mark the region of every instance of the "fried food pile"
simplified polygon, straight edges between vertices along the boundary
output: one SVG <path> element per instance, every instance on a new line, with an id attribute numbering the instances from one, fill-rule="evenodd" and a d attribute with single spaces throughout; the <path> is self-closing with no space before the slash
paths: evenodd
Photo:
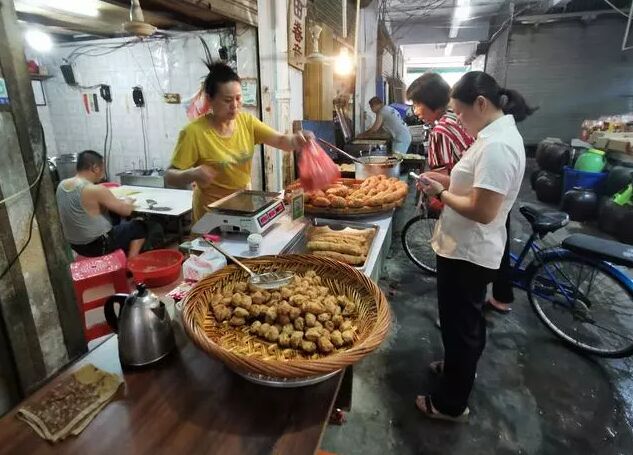
<path id="1" fill-rule="evenodd" d="M 297 275 L 292 283 L 272 292 L 255 287 L 243 281 L 214 294 L 209 308 L 218 323 L 226 323 L 235 327 L 247 327 L 250 333 L 283 349 L 290 348 L 303 351 L 307 354 L 321 353 L 327 354 L 354 344 L 356 329 L 353 323 L 358 312 L 356 303 L 346 296 L 334 294 L 328 287 L 323 285 L 321 278 L 313 270 L 306 272 L 304 276 Z"/>
<path id="2" fill-rule="evenodd" d="M 313 255 L 331 258 L 350 265 L 357 266 L 361 266 L 365 263 L 373 237 L 375 234 L 375 229 L 358 229 L 346 228 L 342 230 L 334 230 L 327 226 L 314 227 L 309 231 L 307 247 Z"/>
<path id="3" fill-rule="evenodd" d="M 382 205 L 396 202 L 405 197 L 408 190 L 407 184 L 393 177 L 389 178 L 383 175 L 369 177 L 360 184 L 351 186 L 347 186 L 342 183 L 336 183 L 328 187 L 324 190 L 320 190 L 305 193 L 305 202 L 316 207 L 347 208 L 378 207 Z"/>

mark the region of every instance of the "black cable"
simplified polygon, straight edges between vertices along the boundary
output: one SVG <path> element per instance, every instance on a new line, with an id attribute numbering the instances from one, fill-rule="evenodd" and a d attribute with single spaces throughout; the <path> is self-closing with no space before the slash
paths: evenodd
<path id="1" fill-rule="evenodd" d="M 34 221 L 36 213 L 36 209 L 39 201 L 41 185 L 44 172 L 47 166 L 47 150 L 43 127 L 40 125 L 42 136 L 43 152 L 41 168 L 38 177 L 38 182 L 36 188 L 35 198 L 33 202 L 33 209 L 29 223 L 29 234 L 24 244 L 17 253 L 15 257 L 10 261 L 4 270 L 0 274 L 0 281 L 4 278 L 15 264 L 28 246 L 32 238 Z"/>
<path id="2" fill-rule="evenodd" d="M 111 157 L 111 152 L 113 136 L 113 127 L 112 118 L 111 103 L 106 103 L 107 105 L 107 112 L 106 112 L 109 122 L 110 128 L 110 132 L 108 150 L 108 157 Z M 108 162 L 106 162 L 106 166 L 109 166 Z"/>
<path id="3" fill-rule="evenodd" d="M 84 45 L 76 48 L 64 59 L 72 63 L 79 57 L 84 56 L 95 57 L 107 55 L 126 47 L 136 45 L 143 41 L 139 39 L 129 41 L 121 44 L 112 46 L 96 45 Z"/>
<path id="4" fill-rule="evenodd" d="M 156 66 L 151 49 L 148 42 L 146 44 L 151 61 L 155 77 L 158 84 L 159 91 L 165 96 L 166 94 L 162 89 L 161 85 L 160 84 L 160 79 L 157 73 L 157 69 Z"/>
<path id="5" fill-rule="evenodd" d="M 108 117 L 109 103 L 106 102 L 105 111 L 106 127 L 106 131 L 104 141 L 103 151 L 103 155 L 105 163 L 105 178 L 108 182 L 109 172 L 108 150 L 107 147 L 110 130 L 109 118 Z"/>
<path id="6" fill-rule="evenodd" d="M 148 162 L 149 157 L 148 154 L 147 140 L 146 133 L 146 122 L 144 114 L 144 109 L 145 108 L 141 107 L 141 123 L 143 140 L 144 160 L 145 166 L 145 170 L 147 170 L 149 165 Z"/>

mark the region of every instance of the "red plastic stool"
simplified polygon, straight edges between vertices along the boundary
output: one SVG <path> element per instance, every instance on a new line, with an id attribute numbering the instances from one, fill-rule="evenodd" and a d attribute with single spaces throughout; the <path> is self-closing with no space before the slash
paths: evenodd
<path id="1" fill-rule="evenodd" d="M 88 327 L 86 315 L 88 311 L 103 307 L 109 295 L 88 301 L 84 300 L 84 296 L 87 291 L 106 285 L 111 285 L 116 293 L 126 293 L 130 291 L 127 275 L 127 258 L 124 251 L 120 249 L 110 254 L 98 257 L 88 258 L 83 257 L 70 265 L 74 288 L 82 319 L 85 338 L 87 342 L 111 333 L 111 329 L 106 322 L 100 322 Z"/>

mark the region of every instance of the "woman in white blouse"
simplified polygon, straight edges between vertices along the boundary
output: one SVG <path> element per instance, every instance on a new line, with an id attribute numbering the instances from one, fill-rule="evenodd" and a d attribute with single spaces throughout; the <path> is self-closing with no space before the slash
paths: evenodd
<path id="1" fill-rule="evenodd" d="M 464 75 L 454 87 L 451 94 L 454 111 L 469 133 L 476 137 L 476 141 L 453 169 L 450 177 L 432 172 L 425 173 L 420 182 L 421 189 L 429 195 L 437 197 L 445 205 L 431 244 L 437 255 L 437 276 L 438 302 L 444 350 L 444 360 L 431 363 L 431 370 L 439 376 L 438 388 L 428 395 L 417 397 L 416 404 L 420 411 L 428 417 L 456 421 L 465 421 L 469 413 L 467 403 L 475 378 L 477 364 L 485 345 L 486 333 L 483 309 L 487 285 L 492 282 L 500 266 L 506 240 L 505 222 L 519 191 L 525 168 L 525 153 L 523 141 L 515 122 L 523 120 L 534 112 L 518 92 L 501 88 L 491 75 L 481 72 L 471 72 Z"/>

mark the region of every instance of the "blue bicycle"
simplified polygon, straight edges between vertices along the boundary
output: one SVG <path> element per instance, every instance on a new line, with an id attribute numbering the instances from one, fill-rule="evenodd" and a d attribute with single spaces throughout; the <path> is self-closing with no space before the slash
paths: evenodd
<path id="1" fill-rule="evenodd" d="M 633 280 L 621 269 L 633 267 L 633 247 L 625 244 L 583 234 L 574 234 L 566 238 L 558 248 L 543 248 L 539 240 L 568 224 L 569 218 L 566 213 L 552 210 L 541 210 L 528 206 L 522 206 L 519 210 L 532 226 L 532 233 L 518 256 L 511 253 L 511 271 L 513 285 L 526 291 L 532 307 L 545 326 L 570 347 L 579 351 L 603 357 L 616 358 L 633 355 Z M 428 273 L 435 274 L 435 256 L 429 252 L 429 225 L 436 221 L 423 214 L 411 219 L 402 231 L 402 240 L 405 251 L 415 264 Z"/>

